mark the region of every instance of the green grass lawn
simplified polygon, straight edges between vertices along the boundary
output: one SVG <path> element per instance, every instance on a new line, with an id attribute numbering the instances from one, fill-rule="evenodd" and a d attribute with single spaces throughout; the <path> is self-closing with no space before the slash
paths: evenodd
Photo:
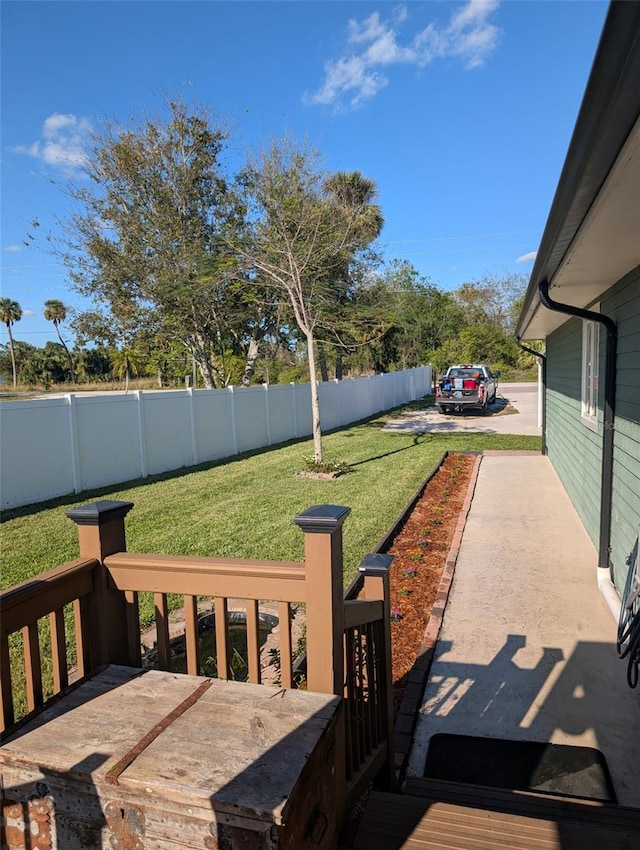
<path id="1" fill-rule="evenodd" d="M 288 560 L 303 560 L 303 536 L 292 518 L 312 505 L 326 503 L 349 506 L 352 511 L 344 526 L 344 562 L 345 584 L 351 580 L 362 557 L 373 549 L 399 516 L 406 504 L 446 450 L 540 449 L 540 438 L 523 436 L 454 434 L 415 435 L 381 432 L 381 417 L 324 436 L 325 457 L 347 461 L 350 472 L 332 481 L 297 478 L 294 474 L 303 467 L 302 459 L 312 453 L 312 441 L 303 441 L 178 472 L 9 511 L 2 518 L 1 587 L 6 588 L 79 556 L 76 529 L 64 511 L 102 497 L 135 503 L 126 520 L 127 548 L 131 551 L 225 557 Z"/>

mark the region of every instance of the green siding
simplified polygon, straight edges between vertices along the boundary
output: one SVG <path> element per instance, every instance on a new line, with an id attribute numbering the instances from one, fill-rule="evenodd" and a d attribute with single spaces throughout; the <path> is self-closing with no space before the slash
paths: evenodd
<path id="1" fill-rule="evenodd" d="M 572 317 L 547 339 L 547 443 L 549 456 L 585 527 L 596 547 L 599 543 L 601 467 L 603 426 L 604 346 L 606 335 L 604 328 L 600 331 L 600 389 L 597 433 L 581 422 L 581 371 L 582 321 Z M 600 300 L 600 311 L 616 321 L 618 329 L 616 400 L 614 435 L 611 551 L 614 580 L 618 590 L 622 590 L 628 568 L 624 562 L 632 548 L 640 526 L 640 266 L 609 289 Z"/>
<path id="2" fill-rule="evenodd" d="M 628 568 L 625 563 L 637 537 L 640 525 L 640 266 L 612 288 L 601 301 L 601 309 L 616 321 L 618 328 L 616 407 L 614 438 L 614 475 L 612 501 L 611 561 L 613 566 L 614 580 L 619 590 L 623 588 Z"/>
<path id="3" fill-rule="evenodd" d="M 589 535 L 597 549 L 599 535 L 601 460 L 601 435 L 586 427 L 581 420 L 582 321 L 572 317 L 547 339 L 547 442 L 548 454 Z M 603 349 L 601 333 L 600 343 L 601 353 Z M 600 375 L 603 366 L 601 357 Z"/>

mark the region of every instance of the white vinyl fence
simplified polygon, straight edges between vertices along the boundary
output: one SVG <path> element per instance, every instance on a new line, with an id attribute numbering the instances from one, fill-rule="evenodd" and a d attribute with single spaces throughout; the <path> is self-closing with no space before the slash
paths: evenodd
<path id="1" fill-rule="evenodd" d="M 174 390 L 78 394 L 0 403 L 0 470 L 1 504 L 3 508 L 17 507 L 84 490 L 102 487 L 210 461 L 312 435 L 310 384 L 288 384 L 212 390 Z M 321 428 L 326 432 L 424 396 L 431 391 L 432 373 L 430 365 L 405 371 L 320 383 Z"/>

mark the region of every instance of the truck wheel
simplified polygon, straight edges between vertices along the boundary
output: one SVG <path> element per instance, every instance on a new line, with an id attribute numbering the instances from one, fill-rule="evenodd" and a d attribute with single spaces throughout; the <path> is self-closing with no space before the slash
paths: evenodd
<path id="1" fill-rule="evenodd" d="M 447 411 L 446 412 L 446 407 L 443 405 L 438 405 L 439 412 L 444 415 Z"/>

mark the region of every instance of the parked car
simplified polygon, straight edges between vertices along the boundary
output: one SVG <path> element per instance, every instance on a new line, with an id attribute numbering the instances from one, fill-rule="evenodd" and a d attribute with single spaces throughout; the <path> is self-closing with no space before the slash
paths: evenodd
<path id="1" fill-rule="evenodd" d="M 498 385 L 499 371 L 492 373 L 486 365 L 480 364 L 460 364 L 449 367 L 436 386 L 436 402 L 441 413 L 446 413 L 463 410 L 467 408 L 478 408 L 485 414 L 489 405 L 495 401 Z"/>

